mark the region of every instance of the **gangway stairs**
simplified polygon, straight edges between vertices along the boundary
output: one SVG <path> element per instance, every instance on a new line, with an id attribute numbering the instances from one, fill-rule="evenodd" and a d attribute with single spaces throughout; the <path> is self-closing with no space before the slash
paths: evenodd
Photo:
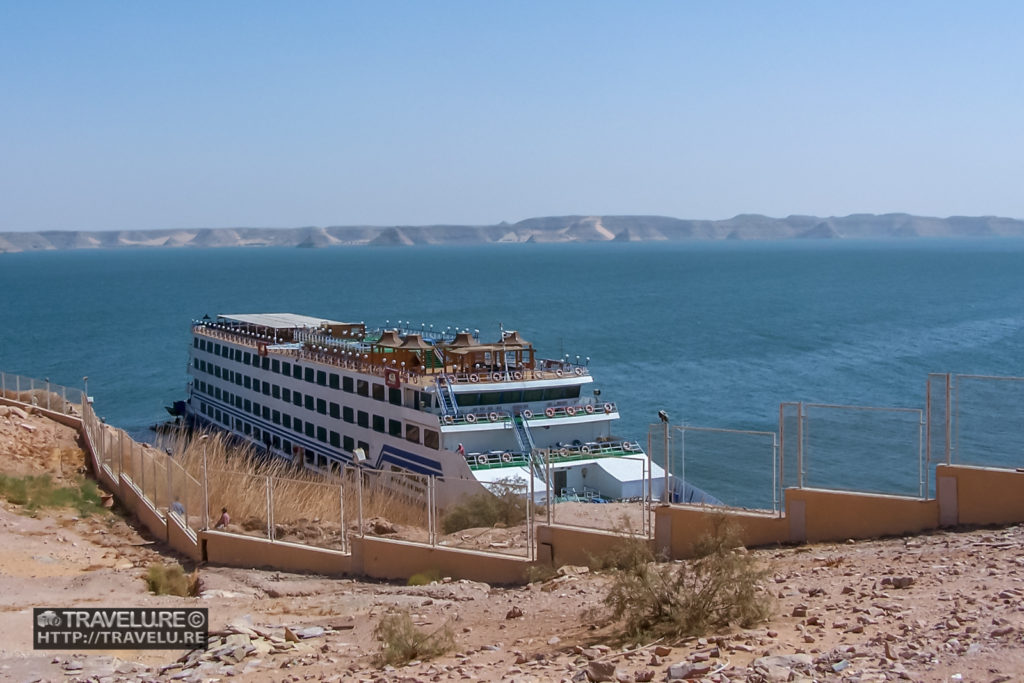
<path id="1" fill-rule="evenodd" d="M 530 463 L 532 474 L 539 479 L 545 482 L 545 469 L 543 461 L 534 457 L 534 451 L 537 449 L 528 424 L 528 419 L 521 413 L 517 416 L 511 416 L 511 420 L 514 430 L 515 436 L 521 452 L 525 454 Z M 550 491 L 550 482 L 547 487 Z"/>
<path id="2" fill-rule="evenodd" d="M 452 388 L 451 383 L 447 376 L 443 374 L 436 379 L 437 393 L 442 411 L 442 417 L 449 415 L 456 418 L 458 415 L 458 406 L 456 397 Z"/>

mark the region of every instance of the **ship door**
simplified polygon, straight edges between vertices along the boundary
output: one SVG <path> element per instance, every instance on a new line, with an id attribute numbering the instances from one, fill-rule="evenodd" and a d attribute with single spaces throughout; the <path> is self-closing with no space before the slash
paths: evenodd
<path id="1" fill-rule="evenodd" d="M 554 490 L 555 496 L 561 496 L 567 487 L 567 479 L 568 469 L 558 469 L 553 472 L 554 484 Z"/>

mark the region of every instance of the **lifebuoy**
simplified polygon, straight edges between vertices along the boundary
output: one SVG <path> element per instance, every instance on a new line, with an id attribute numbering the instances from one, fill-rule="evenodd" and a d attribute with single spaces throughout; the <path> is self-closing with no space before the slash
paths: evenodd
<path id="1" fill-rule="evenodd" d="M 574 416 L 576 412 L 576 408 L 572 406 L 567 406 L 565 409 L 567 415 L 571 417 L 572 416 Z"/>
<path id="2" fill-rule="evenodd" d="M 497 412 L 492 411 L 488 416 L 489 421 L 493 422 L 498 420 L 498 416 Z"/>
<path id="3" fill-rule="evenodd" d="M 594 406 L 589 404 L 587 404 L 584 409 L 587 414 L 592 414 L 594 411 Z"/>
<path id="4" fill-rule="evenodd" d="M 475 414 L 471 413 L 470 413 L 465 416 L 466 421 L 469 423 L 475 423 L 477 418 Z"/>
<path id="5" fill-rule="evenodd" d="M 496 382 L 500 382 L 502 379 L 502 374 L 498 372 L 493 372 L 491 378 L 492 376 L 492 381 Z"/>
<path id="6" fill-rule="evenodd" d="M 475 374 L 470 374 L 468 379 L 470 383 L 476 383 L 480 380 L 478 375 L 474 373 Z"/>
<path id="7" fill-rule="evenodd" d="M 591 453 L 591 450 L 589 446 L 585 445 L 583 445 L 580 449 L 582 453 L 587 454 Z"/>
<path id="8" fill-rule="evenodd" d="M 531 410 L 527 409 L 521 413 L 524 418 L 529 419 L 533 417 L 533 414 Z"/>
<path id="9" fill-rule="evenodd" d="M 477 456 L 477 460 L 478 464 L 485 465 L 489 464 L 489 460 L 487 455 L 485 454 L 481 454 Z"/>
<path id="10" fill-rule="evenodd" d="M 604 405 L 604 409 L 605 413 L 609 413 L 613 411 L 613 407 L 611 403 L 605 403 Z"/>
<path id="11" fill-rule="evenodd" d="M 549 418 L 553 418 L 555 414 L 555 409 L 551 407 L 547 407 L 545 411 L 545 415 Z"/>
<path id="12" fill-rule="evenodd" d="M 449 425 L 453 424 L 454 420 L 453 416 L 449 415 L 444 415 L 444 420 L 445 424 L 449 424 Z"/>
<path id="13" fill-rule="evenodd" d="M 638 447 L 631 443 L 627 442 L 623 442 L 623 450 L 630 452 L 634 452 L 637 450 L 639 450 Z"/>
<path id="14" fill-rule="evenodd" d="M 513 378 L 518 381 L 523 379 L 523 374 L 521 371 L 517 371 L 513 373 Z"/>
<path id="15" fill-rule="evenodd" d="M 502 461 L 506 463 L 511 463 L 513 458 L 512 457 L 511 453 L 507 452 L 506 452 L 501 455 L 501 457 Z"/>
<path id="16" fill-rule="evenodd" d="M 584 372 L 583 368 L 579 367 L 575 367 L 574 373 L 578 376 L 583 376 Z"/>
<path id="17" fill-rule="evenodd" d="M 563 375 L 563 371 L 560 369 L 556 369 L 555 372 L 556 377 L 560 377 Z"/>
<path id="18" fill-rule="evenodd" d="M 560 456 L 567 456 L 568 454 L 568 449 L 564 447 L 561 447 L 558 452 Z"/>

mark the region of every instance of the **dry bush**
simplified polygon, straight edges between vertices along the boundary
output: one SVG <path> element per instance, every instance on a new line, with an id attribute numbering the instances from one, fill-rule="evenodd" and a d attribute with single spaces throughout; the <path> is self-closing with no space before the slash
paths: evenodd
<path id="1" fill-rule="evenodd" d="M 609 542 L 604 552 L 597 555 L 590 554 L 589 565 L 592 569 L 600 570 L 604 569 L 633 570 L 652 562 L 656 559 L 649 539 L 636 532 L 629 518 L 623 515 L 614 527 L 617 538 Z"/>
<path id="2" fill-rule="evenodd" d="M 447 510 L 443 522 L 443 531 L 447 534 L 469 528 L 493 527 L 499 524 L 509 527 L 521 524 L 526 520 L 527 512 L 526 484 L 519 479 L 509 478 L 499 480 L 489 485 L 490 492 L 483 492 L 467 497 L 465 501 Z"/>
<path id="3" fill-rule="evenodd" d="M 199 594 L 199 580 L 198 569 L 190 574 L 186 574 L 182 566 L 177 563 L 167 565 L 160 563 L 155 563 L 149 566 L 145 579 L 148 589 L 156 595 L 174 595 L 182 597 L 193 597 Z"/>
<path id="4" fill-rule="evenodd" d="M 401 666 L 415 660 L 428 660 L 446 653 L 455 647 L 454 633 L 447 622 L 439 629 L 430 633 L 422 631 L 415 626 L 408 611 L 401 611 L 383 617 L 374 629 L 374 637 L 381 642 L 381 650 L 377 658 L 378 665 Z"/>
<path id="5" fill-rule="evenodd" d="M 611 611 L 613 618 L 622 622 L 627 637 L 680 637 L 706 634 L 712 629 L 734 622 L 747 628 L 767 618 L 771 610 L 770 596 L 760 588 L 760 584 L 768 572 L 758 567 L 754 558 L 741 547 L 736 529 L 723 515 L 715 519 L 711 532 L 695 543 L 695 558 L 681 563 L 663 563 L 647 562 L 616 572 L 609 592 L 604 601 Z"/>

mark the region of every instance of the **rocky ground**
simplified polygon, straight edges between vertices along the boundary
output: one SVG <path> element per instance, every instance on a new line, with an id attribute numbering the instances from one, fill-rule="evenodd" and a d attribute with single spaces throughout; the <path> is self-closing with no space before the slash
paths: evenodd
<path id="1" fill-rule="evenodd" d="M 200 568 L 202 594 L 194 599 L 150 595 L 142 576 L 151 563 L 176 559 L 115 512 L 78 518 L 73 511 L 41 511 L 33 515 L 4 500 L 0 510 L 0 680 L 23 681 L 149 680 L 372 681 L 502 680 L 506 681 L 647 680 L 768 681 L 808 680 L 1024 681 L 1024 528 L 945 531 L 924 536 L 750 551 L 770 573 L 765 588 L 774 597 L 774 617 L 756 629 L 731 628 L 684 642 L 621 642 L 602 607 L 610 575 L 567 567 L 558 577 L 519 588 L 450 580 L 419 587 L 284 573 L 205 566 Z M 49 652 L 32 650 L 31 610 L 34 606 L 208 606 L 212 638 L 206 651 Z M 20 474 L 45 472 L 71 480 L 84 461 L 73 431 L 36 416 L 0 407 L 0 470 Z M 376 666 L 374 627 L 385 614 L 406 608 L 423 631 L 451 626 L 457 643 L 450 655 L 397 668 Z"/>

